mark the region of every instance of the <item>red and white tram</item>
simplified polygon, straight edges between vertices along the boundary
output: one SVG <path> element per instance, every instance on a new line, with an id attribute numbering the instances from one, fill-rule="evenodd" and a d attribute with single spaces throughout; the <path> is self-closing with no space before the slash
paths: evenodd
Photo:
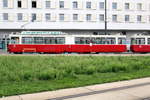
<path id="1" fill-rule="evenodd" d="M 118 53 L 130 51 L 133 52 L 145 53 L 150 52 L 150 36 L 146 36 L 138 35 L 131 37 L 130 38 L 130 43 L 127 43 L 126 40 L 127 39 L 125 35 L 75 35 L 55 34 L 49 34 L 49 32 L 44 32 L 44 34 L 35 34 L 36 32 L 33 34 L 12 34 L 9 36 L 10 40 L 10 42 L 8 45 L 8 52 L 13 53 L 29 53 L 33 52 L 38 53 L 67 53 L 65 52 L 72 53 L 90 53 L 113 52 Z"/>
<path id="2" fill-rule="evenodd" d="M 8 52 L 13 53 L 22 53 L 27 52 L 46 53 L 66 53 L 64 52 L 73 53 L 90 53 L 109 52 L 127 52 L 126 39 L 126 37 L 124 36 L 106 35 L 68 35 L 62 34 L 58 35 L 54 34 L 55 35 L 49 34 L 29 34 L 31 35 L 25 34 L 11 34 L 10 37 L 10 42 L 8 46 Z"/>

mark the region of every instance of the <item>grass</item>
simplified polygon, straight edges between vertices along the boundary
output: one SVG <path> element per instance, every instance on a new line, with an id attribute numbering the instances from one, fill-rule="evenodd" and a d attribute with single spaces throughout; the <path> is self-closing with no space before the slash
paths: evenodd
<path id="1" fill-rule="evenodd" d="M 5 96 L 20 94 L 37 92 L 44 91 L 54 90 L 58 89 L 76 87 L 95 84 L 118 81 L 122 80 L 126 80 L 145 77 L 149 77 L 150 75 L 150 57 L 146 56 L 138 57 L 133 56 L 127 57 L 123 57 L 117 56 L 113 57 L 83 56 L 0 56 L 0 97 Z"/>

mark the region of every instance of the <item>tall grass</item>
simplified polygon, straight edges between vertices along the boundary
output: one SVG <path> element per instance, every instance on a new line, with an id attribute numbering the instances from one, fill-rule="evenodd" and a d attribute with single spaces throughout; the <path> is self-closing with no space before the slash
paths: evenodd
<path id="1" fill-rule="evenodd" d="M 92 75 L 98 73 L 121 73 L 126 72 L 124 73 L 130 72 L 147 69 L 148 70 L 150 70 L 150 57 L 107 57 L 85 56 L 59 56 L 0 56 L 0 83 L 9 82 L 31 81 L 44 80 L 57 80 L 62 79 L 68 77 L 77 78 L 78 75 Z"/>

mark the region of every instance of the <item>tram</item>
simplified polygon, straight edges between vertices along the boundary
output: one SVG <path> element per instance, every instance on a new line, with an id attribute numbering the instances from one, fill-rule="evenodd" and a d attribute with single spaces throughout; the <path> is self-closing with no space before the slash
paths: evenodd
<path id="1" fill-rule="evenodd" d="M 150 51 L 150 36 L 139 35 L 135 35 L 137 36 L 131 37 L 131 44 L 130 49 L 132 52 L 143 53 L 149 53 Z"/>
<path id="2" fill-rule="evenodd" d="M 134 36 L 130 38 L 131 43 L 127 44 L 126 37 L 125 35 L 67 35 L 62 33 L 60 34 L 54 34 L 47 32 L 45 32 L 41 34 L 34 33 L 32 34 L 12 34 L 9 36 L 10 40 L 10 42 L 8 45 L 8 52 L 11 53 L 55 53 L 103 53 L 121 53 L 130 51 L 133 52 L 138 52 L 143 53 L 150 52 L 150 37 L 148 36 Z M 54 32 L 52 33 L 56 33 L 58 32 Z"/>

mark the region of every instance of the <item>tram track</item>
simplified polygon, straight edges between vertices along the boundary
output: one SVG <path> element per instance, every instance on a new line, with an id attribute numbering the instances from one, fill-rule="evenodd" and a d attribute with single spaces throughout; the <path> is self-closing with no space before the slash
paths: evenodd
<path id="1" fill-rule="evenodd" d="M 141 54 L 135 53 L 134 54 L 132 53 L 118 54 L 112 54 L 114 53 L 109 54 L 105 53 L 100 53 L 102 54 L 0 54 L 0 56 L 150 56 L 150 53 L 145 54 Z"/>

